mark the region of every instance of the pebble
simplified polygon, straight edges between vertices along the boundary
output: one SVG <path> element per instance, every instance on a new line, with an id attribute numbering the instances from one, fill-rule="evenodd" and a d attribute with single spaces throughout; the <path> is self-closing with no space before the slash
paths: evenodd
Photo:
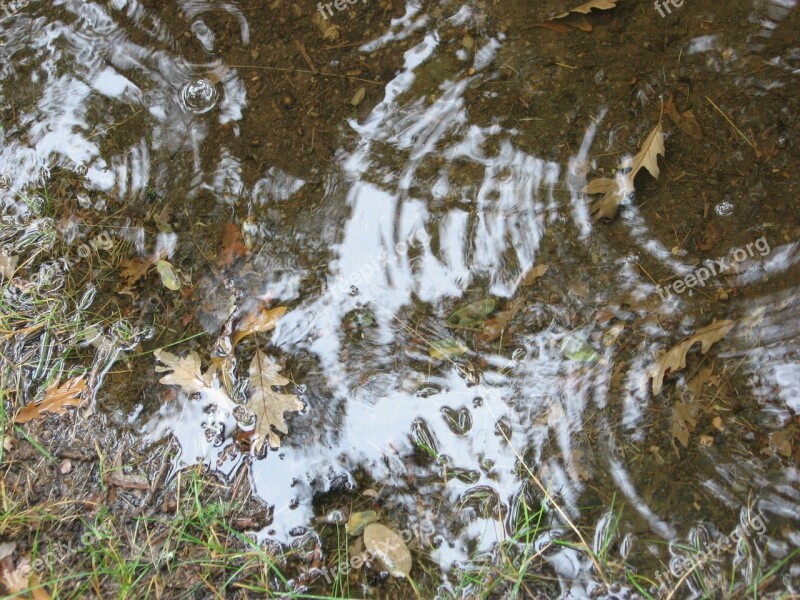
<path id="1" fill-rule="evenodd" d="M 365 87 L 360 87 L 356 92 L 350 102 L 350 104 L 354 106 L 358 106 L 364 99 L 366 95 L 366 91 Z"/>

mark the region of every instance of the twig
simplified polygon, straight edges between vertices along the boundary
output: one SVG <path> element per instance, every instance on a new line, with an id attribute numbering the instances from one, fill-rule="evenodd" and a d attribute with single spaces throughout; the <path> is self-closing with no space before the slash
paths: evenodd
<path id="1" fill-rule="evenodd" d="M 264 70 L 269 70 L 283 72 L 295 72 L 343 78 L 368 83 L 375 85 L 384 86 L 383 82 L 377 81 L 351 76 L 321 71 L 314 71 L 302 69 L 280 67 L 276 67 L 253 65 L 228 65 L 232 68 L 246 69 L 245 68 Z"/>
<path id="2" fill-rule="evenodd" d="M 754 141 L 750 140 L 718 106 L 710 98 L 706 97 L 707 101 L 718 111 L 733 128 L 753 149 L 755 153 L 757 158 L 761 158 L 761 154 L 756 145 Z"/>

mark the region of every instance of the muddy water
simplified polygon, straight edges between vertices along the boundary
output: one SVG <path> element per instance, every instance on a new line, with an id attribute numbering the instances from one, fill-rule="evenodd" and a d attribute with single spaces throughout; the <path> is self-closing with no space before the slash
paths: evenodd
<path id="1" fill-rule="evenodd" d="M 207 332 L 173 351 L 209 353 L 230 308 L 266 299 L 289 307 L 267 351 L 284 365 L 307 409 L 291 418 L 281 448 L 249 463 L 252 490 L 272 509 L 272 521 L 257 537 L 292 545 L 313 533 L 320 494 L 374 487 L 402 526 L 432 519 L 437 534 L 429 559 L 441 568 L 444 594 L 458 583 L 457 570 L 514 534 L 519 501 L 539 502 L 541 481 L 565 513 L 600 544 L 611 513 L 623 509 L 611 560 L 628 562 L 649 577 L 699 539 L 729 534 L 746 515 L 761 514 L 767 533 L 747 537 L 748 552 L 710 566 L 752 582 L 759 563 L 776 563 L 799 543 L 797 444 L 787 453 L 775 452 L 774 433 L 793 439 L 799 410 L 797 157 L 798 13 L 795 2 L 692 2 L 662 18 L 651 4 L 627 5 L 590 17 L 595 31 L 562 34 L 532 25 L 566 7 L 551 1 L 534 8 L 450 3 L 380 7 L 358 3 L 345 11 L 338 40 L 324 40 L 310 3 L 264 7 L 212 2 L 157 2 L 33 2 L 1 21 L 4 211 L 19 211 L 14 194 L 68 171 L 91 200 L 86 214 L 125 216 L 134 254 L 151 254 L 159 243 L 202 292 L 159 320 L 156 342 Z M 125 416 L 148 443 L 174 433 L 181 446 L 179 466 L 201 463 L 230 478 L 248 461 L 230 449 L 236 419 L 183 396 L 160 406 L 152 359 L 128 397 L 109 378 L 104 406 Z M 635 197 L 612 223 L 593 222 L 582 190 L 587 178 L 610 173 L 653 129 L 671 92 L 680 110 L 693 109 L 704 132 L 696 141 L 664 117 L 667 156 L 658 182 L 642 174 Z M 657 354 L 715 319 L 738 319 L 739 325 L 704 358 L 698 355 L 654 397 L 647 373 Z M 490 297 L 502 310 L 521 297 L 521 308 L 503 337 L 487 344 L 474 332 L 445 327 L 452 311 Z M 567 546 L 550 545 L 545 554 L 562 592 L 581 597 L 597 590 L 597 576 L 587 555 Z M 725 257 L 750 244 L 753 250 L 735 274 L 718 275 L 697 291 L 663 297 L 656 288 L 694 273 L 701 260 Z M 714 370 L 686 449 L 670 435 L 674 403 L 687 400 L 686 383 L 707 366 Z M 228 220 L 240 224 L 253 251 L 225 274 L 210 268 L 207 258 Z M 537 551 L 570 530 L 556 513 L 534 543 Z M 455 338 L 467 352 L 447 360 L 431 358 L 431 343 Z M 168 215 L 172 232 L 145 226 L 153 214 Z M 525 276 L 542 264 L 549 269 L 534 285 L 523 285 Z M 171 293 L 150 282 L 141 299 Z M 367 99 L 356 107 L 349 101 L 362 86 Z M 301 37 L 310 65 L 293 43 Z M 338 45 L 351 54 L 330 58 Z"/>

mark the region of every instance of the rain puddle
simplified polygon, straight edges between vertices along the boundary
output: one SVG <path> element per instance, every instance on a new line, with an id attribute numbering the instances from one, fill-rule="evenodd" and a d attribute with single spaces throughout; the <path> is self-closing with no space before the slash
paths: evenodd
<path id="1" fill-rule="evenodd" d="M 118 315 L 117 325 L 76 334 L 94 356 L 88 378 L 93 407 L 148 446 L 174 436 L 180 449 L 172 472 L 199 463 L 228 483 L 246 470 L 254 493 L 269 510 L 269 523 L 252 534 L 259 543 L 333 551 L 324 526 L 346 516 L 353 497 L 379 509 L 390 529 L 416 531 L 413 577 L 445 597 L 467 597 L 490 585 L 468 579 L 485 564 L 501 566 L 510 547 L 539 565 L 542 597 L 624 597 L 682 583 L 678 597 L 709 595 L 708 581 L 795 589 L 800 563 L 793 553 L 800 543 L 797 445 L 800 405 L 797 213 L 790 208 L 797 181 L 797 8 L 793 2 L 688 3 L 663 16 L 649 4 L 591 13 L 593 32 L 535 27 L 565 5 L 491 7 L 482 3 L 355 3 L 325 21 L 309 3 L 245 7 L 234 2 L 64 1 L 34 2 L 0 22 L 3 206 L 8 224 L 25 222 L 85 244 L 105 231 L 117 252 L 95 247 L 61 278 L 89 268 L 110 273 L 80 306 Z M 584 186 L 594 178 L 617 178 L 622 159 L 636 155 L 660 121 L 666 143 L 659 176 L 637 175 L 635 197 L 623 198 L 615 220 L 594 219 Z M 280 394 L 295 395 L 304 408 L 288 410 L 260 453 L 250 433 L 259 411 L 243 409 L 259 357 L 280 371 Z M 18 195 L 62 177 L 72 182 L 65 195 L 78 199 L 72 222 L 36 217 Z M 163 354 L 149 352 L 166 345 L 176 358 L 195 352 L 217 385 L 166 387 Z M 702 576 L 681 574 L 681 562 L 740 529 L 732 551 L 707 555 Z M 285 305 L 276 327 L 233 341 L 244 319 Z M 10 231 L 0 237 L 7 254 L 22 254 L 22 239 Z M 497 597 L 533 597 L 512 583 L 496 586 Z M 530 508 L 543 511 L 540 526 L 521 535 Z M 690 108 L 702 130 L 694 137 L 685 122 Z M 723 324 L 680 352 L 677 344 Z M 327 594 L 323 576 L 303 584 Z M 789 556 L 775 578 L 764 574 Z M 672 94 L 678 117 L 663 108 Z"/>

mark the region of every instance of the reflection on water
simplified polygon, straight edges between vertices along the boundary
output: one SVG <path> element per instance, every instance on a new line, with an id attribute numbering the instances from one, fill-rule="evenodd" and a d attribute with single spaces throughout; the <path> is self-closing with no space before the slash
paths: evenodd
<path id="1" fill-rule="evenodd" d="M 755 506 L 767 519 L 798 519 L 798 470 L 753 456 L 733 437 L 696 453 L 697 464 L 680 463 L 683 498 L 671 486 L 675 465 L 656 452 L 652 429 L 662 431 L 664 394 L 653 399 L 646 374 L 656 352 L 712 320 L 696 306 L 699 296 L 686 294 L 660 306 L 654 281 L 642 265 L 657 265 L 666 276 L 693 273 L 696 262 L 674 251 L 648 209 L 631 204 L 614 226 L 618 240 L 590 220 L 581 188 L 603 141 L 596 139 L 598 124 L 612 117 L 598 98 L 581 143 L 563 159 L 545 159 L 523 149 L 524 132 L 498 114 L 474 123 L 466 94 L 499 74 L 498 53 L 509 43 L 503 34 L 484 36 L 470 61 L 439 63 L 453 48 L 443 46 L 439 27 L 463 25 L 476 16 L 464 6 L 436 23 L 413 1 L 384 35 L 363 45 L 367 53 L 415 36 L 420 40 L 405 52 L 403 68 L 385 86 L 382 99 L 364 118 L 352 118 L 335 161 L 323 175 L 323 208 L 306 223 L 281 222 L 282 233 L 270 226 L 274 211 L 291 204 L 298 193 L 315 193 L 308 178 L 266 165 L 255 182 L 242 175 L 243 156 L 205 142 L 220 127 L 238 130 L 249 107 L 241 73 L 218 59 L 195 65 L 173 51 L 175 35 L 156 12 L 133 0 L 104 3 L 64 0 L 41 14 L 18 14 L 2 24 L 2 99 L 15 105 L 16 119 L 6 124 L 0 161 L 9 185 L 2 195 L 8 209 L 15 191 L 46 179 L 53 169 L 78 170 L 89 190 L 102 190 L 130 206 L 179 195 L 189 205 L 205 192 L 220 204 L 250 212 L 245 231 L 265 246 L 235 283 L 244 298 L 269 298 L 293 306 L 274 332 L 272 352 L 294 361 L 296 388 L 308 409 L 293 419 L 282 448 L 251 464 L 253 490 L 274 509 L 273 521 L 260 537 L 288 541 L 313 525 L 313 495 L 357 484 L 353 474 L 363 470 L 413 516 L 422 502 L 444 539 L 431 556 L 446 569 L 513 535 L 515 504 L 538 494 L 520 463 L 524 461 L 574 520 L 589 498 L 625 498 L 625 531 L 673 542 L 693 535 L 691 527 L 715 527 L 713 514 L 737 518 L 742 507 Z M 744 300 L 729 305 L 729 316 L 743 321 L 715 355 L 725 383 L 740 382 L 737 404 L 724 410 L 745 410 L 754 428 L 744 439 L 789 425 L 799 411 L 797 244 L 778 240 L 756 274 L 743 273 L 726 284 L 743 291 Z M 431 359 L 429 343 L 454 334 L 442 325 L 450 310 L 483 297 L 510 299 L 527 297 L 515 336 L 481 352 L 467 335 L 460 336 L 472 350 L 454 362 Z M 236 472 L 244 461 L 205 440 L 206 413 L 202 404 L 180 397 L 177 403 L 139 419 L 149 440 L 175 433 L 181 445 L 183 465 L 202 461 L 226 476 Z M 231 3 L 180 1 L 187 29 L 210 54 L 219 40 L 203 17 L 210 11 L 226 11 L 237 21 L 242 45 L 250 36 L 246 14 Z M 592 562 L 572 547 L 550 548 L 547 558 L 575 595 L 590 589 Z M 794 2 L 766 3 L 752 14 L 762 28 L 758 41 L 792 12 Z M 717 71 L 718 35 L 688 39 L 685 53 L 707 54 L 706 68 Z M 793 522 L 760 548 L 778 557 L 800 542 Z M 578 336 L 600 355 L 592 362 L 566 358 L 563 345 Z M 522 281 L 535 265 L 551 265 L 539 288 L 523 290 Z M 551 529 L 535 542 L 540 549 L 569 527 L 556 514 Z M 797 77 L 796 55 L 773 57 L 784 69 L 775 77 Z M 348 324 L 362 312 L 375 324 L 354 335 Z M 696 515 L 697 488 L 710 491 L 701 500 L 720 504 Z M 430 461 L 418 460 L 419 439 L 436 455 Z M 222 421 L 229 433 L 235 424 L 232 416 Z M 294 238 L 305 259 L 286 242 Z M 315 276 L 324 285 L 304 287 Z"/>

